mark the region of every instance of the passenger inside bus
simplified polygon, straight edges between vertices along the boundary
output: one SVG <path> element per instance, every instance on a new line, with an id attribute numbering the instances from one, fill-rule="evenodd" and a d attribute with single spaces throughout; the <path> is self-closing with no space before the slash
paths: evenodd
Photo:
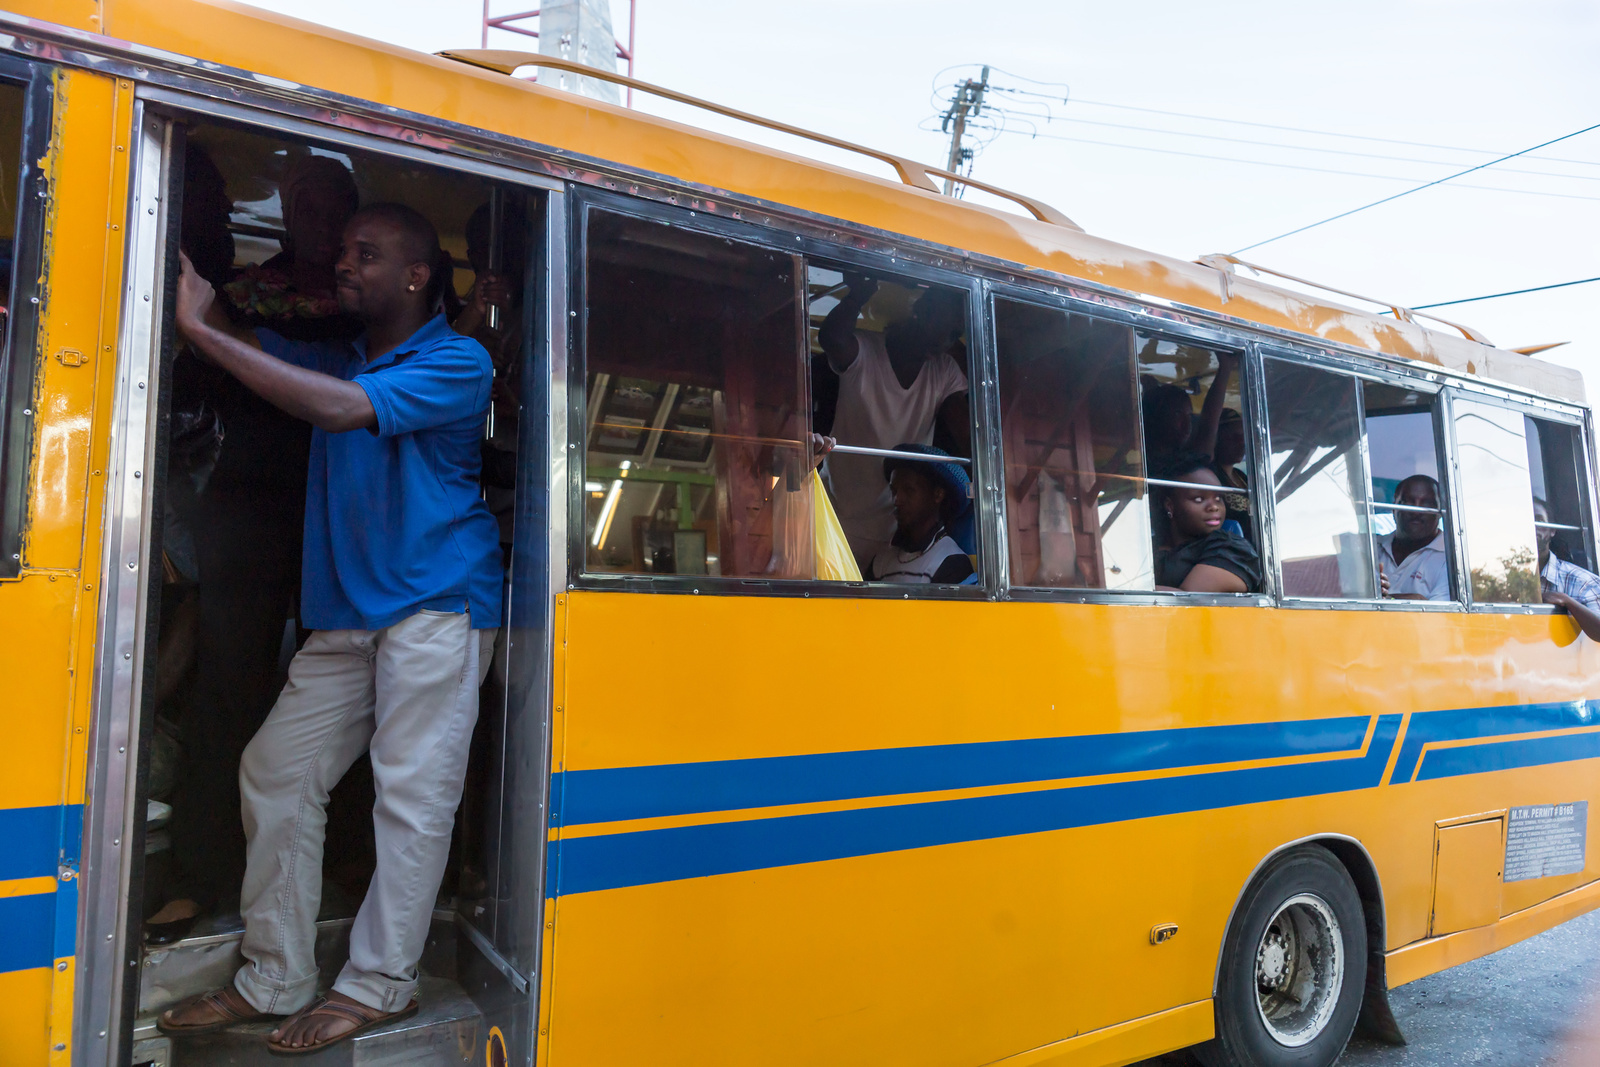
<path id="1" fill-rule="evenodd" d="M 143 703 L 155 720 L 147 778 L 148 813 L 143 891 L 146 940 L 152 944 L 237 931 L 245 846 L 238 786 L 241 754 L 282 690 L 287 663 L 307 634 L 300 621 L 301 546 L 309 425 L 268 404 L 207 361 L 180 347 L 172 360 L 171 425 L 161 489 L 165 558 L 155 677 Z M 477 280 L 477 318 L 457 316 L 457 329 L 496 340 L 496 391 L 502 395 L 496 437 L 484 445 L 504 461 L 483 479 L 487 494 L 498 490 L 502 540 L 509 540 L 515 449 L 515 370 L 522 344 L 520 277 L 526 212 L 516 191 L 500 192 L 498 213 L 471 221 L 472 208 L 496 198 L 489 182 L 383 158 L 331 151 L 220 123 L 195 123 L 188 130 L 180 244 L 236 328 L 264 326 L 296 341 L 342 340 L 355 336 L 362 324 L 338 310 L 333 275 L 343 223 L 362 200 L 407 199 L 443 223 L 443 237 L 463 269 L 470 255 L 480 259 L 477 278 L 441 260 L 441 305 L 460 309 L 456 291 Z M 375 863 L 371 766 L 363 755 L 329 801 L 322 918 L 353 917 Z M 499 226 L 500 271 L 490 271 L 484 250 L 492 224 Z M 493 734 L 494 700 L 505 701 L 492 685 L 484 691 L 483 733 Z M 463 833 L 474 846 L 489 819 L 463 811 Z M 481 766 L 466 788 L 478 807 L 492 784 Z M 499 302 L 498 330 L 486 330 L 486 306 Z"/>
<path id="2" fill-rule="evenodd" d="M 1600 576 L 1562 559 L 1551 550 L 1556 531 L 1550 526 L 1550 508 L 1544 500 L 1535 498 L 1533 503 L 1536 526 L 1539 571 L 1544 602 L 1565 609 L 1591 640 L 1600 640 Z"/>
<path id="3" fill-rule="evenodd" d="M 511 545 L 518 421 L 516 398 L 518 366 L 523 340 L 523 270 L 527 219 L 520 198 L 501 197 L 499 201 L 481 204 L 467 220 L 465 231 L 468 261 L 474 276 L 462 309 L 452 324 L 455 330 L 478 341 L 489 352 L 495 368 L 492 416 L 483 449 L 485 499 L 497 519 L 508 566 Z"/>
<path id="4" fill-rule="evenodd" d="M 195 506 L 196 565 L 199 574 L 194 691 L 181 728 L 187 757 L 180 763 L 173 791 L 171 881 L 166 902 L 149 920 L 146 935 L 157 945 L 183 937 L 200 915 L 214 908 L 243 877 L 243 845 L 236 778 L 239 756 L 276 698 L 285 619 L 293 616 L 300 575 L 301 527 L 310 427 L 265 402 L 230 377 L 191 355 L 174 363 L 175 393 L 195 397 L 216 411 L 224 443 Z M 282 251 L 264 263 L 234 272 L 228 218 L 233 206 L 219 170 L 197 144 L 187 154 L 184 244 L 200 253 L 197 269 L 225 293 L 232 318 L 244 327 L 266 326 L 304 340 L 353 336 L 359 325 L 339 312 L 334 296 L 333 268 L 343 223 L 356 208 L 357 190 L 348 168 L 336 159 L 302 153 L 287 166 L 280 188 L 285 230 Z M 335 812 L 336 828 L 349 821 Z"/>
<path id="5" fill-rule="evenodd" d="M 892 495 L 895 528 L 889 545 L 878 552 L 863 571 L 863 578 L 870 582 L 961 585 L 976 574 L 972 559 L 948 532 L 971 509 L 970 480 L 960 465 L 935 459 L 923 462 L 901 458 L 884 459 L 882 469 Z M 922 453 L 934 458 L 949 455 L 940 449 L 912 441 L 894 445 L 894 451 Z"/>
<path id="6" fill-rule="evenodd" d="M 1395 491 L 1395 503 L 1406 508 L 1430 509 L 1425 511 L 1403 510 L 1395 512 L 1395 531 L 1376 538 L 1380 570 L 1388 598 L 1397 599 L 1449 601 L 1451 597 L 1447 555 L 1439 512 L 1439 484 L 1432 476 L 1414 473 L 1400 482 Z"/>
<path id="7" fill-rule="evenodd" d="M 1184 487 L 1161 486 L 1153 496 L 1159 501 L 1157 545 L 1155 561 L 1156 589 L 1173 592 L 1247 593 L 1260 589 L 1261 569 L 1258 555 L 1247 540 L 1225 527 L 1226 509 L 1222 487 L 1208 455 L 1190 451 L 1172 457 L 1158 475 L 1164 481 L 1186 483 Z"/>
<path id="8" fill-rule="evenodd" d="M 843 292 L 818 329 L 818 341 L 832 372 L 838 377 L 838 396 L 830 433 L 842 444 L 889 450 L 904 440 L 931 446 L 942 428 L 955 455 L 970 457 L 970 420 L 964 346 L 965 298 L 960 292 L 933 287 L 921 290 L 909 308 L 892 315 L 879 330 L 864 328 L 861 319 L 881 287 L 878 278 L 846 273 Z M 829 478 L 838 518 L 863 569 L 890 546 L 895 529 L 893 503 L 877 457 L 836 453 L 829 458 Z"/>
<path id="9" fill-rule="evenodd" d="M 1199 413 L 1194 412 L 1189 390 L 1153 372 L 1154 367 L 1141 366 L 1142 408 L 1148 468 L 1162 468 L 1184 450 L 1215 457 L 1224 413 L 1229 410 L 1237 420 L 1240 416 L 1237 409 L 1228 407 L 1228 393 L 1239 358 L 1232 352 L 1203 353 L 1217 363 Z M 1164 354 L 1163 348 L 1175 349 L 1174 344 L 1151 338 L 1141 353 L 1141 364 L 1152 363 Z M 1242 420 L 1238 426 L 1236 451 L 1231 449 L 1230 470 L 1244 459 Z M 1243 471 L 1235 471 L 1228 479 L 1245 478 Z M 1199 378 L 1195 376 L 1190 382 L 1197 391 Z"/>
<path id="10" fill-rule="evenodd" d="M 1249 540 L 1254 536 L 1249 493 L 1249 475 L 1240 465 L 1247 454 L 1246 438 L 1243 417 L 1237 409 L 1225 407 L 1221 409 L 1213 455 L 1213 469 L 1224 487 L 1238 488 L 1240 492 L 1226 494 L 1224 498 L 1227 510 L 1226 521 L 1236 523 L 1236 531 Z"/>

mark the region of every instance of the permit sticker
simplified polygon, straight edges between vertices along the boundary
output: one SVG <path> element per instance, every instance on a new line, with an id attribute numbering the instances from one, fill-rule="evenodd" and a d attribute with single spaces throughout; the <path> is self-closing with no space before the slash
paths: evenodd
<path id="1" fill-rule="evenodd" d="M 1510 808 L 1506 843 L 1503 882 L 1512 882 L 1581 872 L 1586 864 L 1587 801 L 1515 807 Z"/>

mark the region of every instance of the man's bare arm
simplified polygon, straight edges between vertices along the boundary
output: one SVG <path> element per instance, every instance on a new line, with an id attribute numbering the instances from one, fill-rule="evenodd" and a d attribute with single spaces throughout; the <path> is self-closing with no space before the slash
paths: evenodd
<path id="1" fill-rule="evenodd" d="M 187 256 L 180 256 L 183 272 L 178 282 L 176 325 L 192 345 L 258 395 L 287 413 L 331 433 L 377 426 L 377 417 L 367 393 L 357 384 L 289 364 L 262 351 L 252 335 L 233 326 L 215 303 L 215 292 L 210 283 L 196 274 Z"/>
<path id="2" fill-rule="evenodd" d="M 1222 411 L 1225 405 L 1228 384 L 1237 365 L 1237 357 L 1231 353 L 1218 353 L 1219 367 L 1207 392 L 1200 415 L 1192 432 L 1188 447 L 1209 456 L 1214 455 Z"/>
<path id="3" fill-rule="evenodd" d="M 1545 602 L 1562 607 L 1570 614 L 1582 632 L 1592 640 L 1600 641 L 1600 613 L 1565 594 L 1552 590 L 1544 593 L 1543 598 Z"/>
<path id="4" fill-rule="evenodd" d="M 847 276 L 848 289 L 837 305 L 828 313 L 818 331 L 818 341 L 832 369 L 837 373 L 842 373 L 850 368 L 859 356 L 859 343 L 855 335 L 856 323 L 862 310 L 877 290 L 879 284 L 873 279 L 857 276 Z"/>

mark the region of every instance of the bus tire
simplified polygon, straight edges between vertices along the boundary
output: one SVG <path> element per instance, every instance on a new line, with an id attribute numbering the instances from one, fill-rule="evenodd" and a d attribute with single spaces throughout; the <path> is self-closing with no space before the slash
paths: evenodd
<path id="1" fill-rule="evenodd" d="M 1195 1050 L 1206 1067 L 1329 1067 L 1341 1055 L 1353 1031 L 1361 1007 L 1368 952 L 1363 906 L 1354 882 L 1338 859 L 1326 849 L 1313 845 L 1294 848 L 1277 857 L 1244 893 L 1223 949 L 1215 1004 L 1216 1038 Z"/>

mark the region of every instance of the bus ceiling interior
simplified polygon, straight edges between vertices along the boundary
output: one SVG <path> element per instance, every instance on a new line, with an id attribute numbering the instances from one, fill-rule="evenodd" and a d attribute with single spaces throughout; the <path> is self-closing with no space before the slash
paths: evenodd
<path id="1" fill-rule="evenodd" d="M 308 634 L 299 623 L 300 548 L 310 427 L 269 407 L 181 342 L 167 308 L 153 538 L 161 563 L 151 575 L 157 651 L 143 688 L 141 792 L 148 818 L 128 904 L 145 940 L 134 1036 L 155 1041 L 150 1021 L 178 1000 L 226 982 L 241 961 L 239 899 L 245 857 L 237 781 L 240 755 L 284 684 L 290 659 Z M 495 365 L 493 413 L 485 425 L 483 493 L 500 524 L 511 611 L 521 384 L 532 353 L 531 263 L 544 204 L 541 192 L 394 156 L 324 146 L 244 126 L 188 117 L 180 121 L 170 168 L 182 174 L 180 245 L 236 324 L 266 327 L 300 340 L 350 340 L 361 326 L 339 312 L 331 282 L 341 229 L 355 206 L 393 200 L 414 207 L 433 223 L 454 271 L 441 308 L 457 327 L 484 343 Z M 422 969 L 424 981 L 447 987 L 457 976 L 457 942 L 486 947 L 523 993 L 536 963 L 537 851 L 513 841 L 507 809 L 539 808 L 543 783 L 508 769 L 507 747 L 533 744 L 541 712 L 533 703 L 547 652 L 540 641 L 509 635 L 503 618 L 493 666 L 486 681 L 449 865 Z M 333 792 L 328 809 L 317 961 L 330 983 L 343 961 L 348 930 L 374 869 L 371 762 L 363 755 Z M 508 294 L 490 315 L 464 313 L 479 270 L 498 274 Z M 475 1011 L 458 989 L 428 998 L 446 1017 Z"/>

